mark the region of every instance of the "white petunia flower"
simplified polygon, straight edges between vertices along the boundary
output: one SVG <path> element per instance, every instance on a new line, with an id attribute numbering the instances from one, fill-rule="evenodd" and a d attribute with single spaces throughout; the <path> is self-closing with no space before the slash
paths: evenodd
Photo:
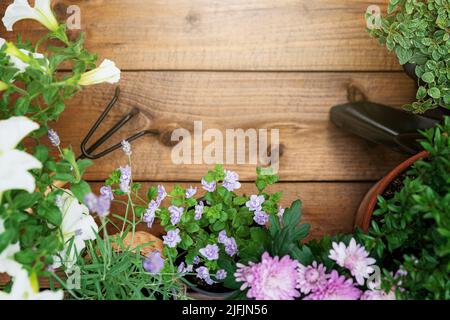
<path id="1" fill-rule="evenodd" d="M 79 80 L 78 84 L 84 86 L 97 84 L 106 82 L 112 84 L 117 83 L 120 79 L 121 72 L 119 68 L 117 68 L 114 62 L 110 60 L 105 59 L 98 68 L 92 70 L 85 73 L 81 75 L 81 79 Z"/>
<path id="2" fill-rule="evenodd" d="M 59 26 L 58 22 L 51 8 L 51 0 L 35 0 L 35 4 L 34 8 L 29 5 L 28 0 L 16 0 L 10 5 L 9 5 L 2 20 L 4 25 L 8 31 L 13 31 L 13 25 L 17 22 L 23 20 L 30 19 L 35 20 L 39 22 L 47 28 L 52 31 L 56 31 Z"/>
<path id="3" fill-rule="evenodd" d="M 6 120 L 0 120 L 0 196 L 4 191 L 11 190 L 25 190 L 31 193 L 35 188 L 35 179 L 28 171 L 32 169 L 38 169 L 42 168 L 42 164 L 35 158 L 26 152 L 15 149 L 20 141 L 24 138 L 31 132 L 39 128 L 38 124 L 25 117 L 13 117 Z"/>
<path id="4" fill-rule="evenodd" d="M 57 268 L 64 264 L 69 270 L 76 262 L 77 254 L 80 254 L 85 247 L 85 241 L 96 239 L 96 235 L 98 232 L 98 227 L 86 206 L 78 201 L 69 190 L 64 190 L 64 193 L 58 197 L 56 203 L 63 215 L 62 225 L 60 226 L 65 246 L 64 250 L 58 256 L 54 257 L 54 262 L 53 267 Z"/>
<path id="5" fill-rule="evenodd" d="M 15 68 L 19 70 L 18 74 L 19 73 L 23 73 L 29 65 L 31 60 L 30 55 L 35 59 L 45 59 L 44 55 L 40 53 L 32 53 L 24 49 L 20 49 L 16 47 L 13 43 L 7 42 L 2 38 L 0 38 L 0 48 L 5 44 L 7 45 L 5 52 L 9 58 L 11 63 Z M 46 64 L 48 65 L 48 60 L 46 60 Z"/>
<path id="6" fill-rule="evenodd" d="M 5 248 L 0 254 L 0 273 L 7 273 L 10 275 L 15 275 L 21 270 L 22 266 L 14 260 L 14 255 L 20 251 L 20 247 L 19 243 L 15 243 L 17 244 L 12 244 Z M 5 231 L 4 225 L 4 221 L 0 217 L 0 234 Z"/>
<path id="7" fill-rule="evenodd" d="M 62 300 L 64 295 L 63 290 L 53 291 L 47 290 L 43 291 L 39 291 L 39 287 L 37 283 L 37 279 L 31 280 L 26 270 L 22 268 L 15 276 L 10 274 L 13 278 L 13 283 L 10 294 L 0 290 L 0 300 Z"/>

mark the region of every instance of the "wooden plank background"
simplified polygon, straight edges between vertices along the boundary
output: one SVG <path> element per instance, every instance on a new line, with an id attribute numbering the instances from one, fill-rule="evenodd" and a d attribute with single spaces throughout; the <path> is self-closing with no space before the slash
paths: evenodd
<path id="1" fill-rule="evenodd" d="M 192 128 L 194 120 L 202 120 L 204 128 L 280 129 L 281 154 L 280 163 L 281 184 L 274 188 L 285 191 L 284 206 L 298 198 L 303 199 L 306 220 L 313 224 L 312 235 L 317 236 L 351 230 L 356 209 L 363 195 L 374 182 L 405 157 L 347 134 L 333 126 L 329 120 L 329 110 L 333 105 L 344 103 L 353 97 L 352 89 L 358 88 L 369 100 L 398 107 L 414 99 L 415 84 L 402 73 L 397 60 L 365 32 L 364 12 L 369 5 L 376 4 L 384 11 L 388 0 L 169 0 L 103 0 L 82 1 L 54 0 L 54 7 L 60 18 L 67 17 L 66 8 L 74 3 L 81 8 L 82 31 L 86 33 L 87 47 L 101 57 L 114 60 L 123 71 L 120 85 L 122 92 L 119 102 L 102 128 L 106 129 L 132 108 L 138 107 L 142 112 L 124 131 L 117 135 L 115 142 L 137 130 L 148 128 L 158 129 L 165 138 L 147 137 L 133 144 L 134 179 L 148 183 L 198 182 L 210 165 L 174 165 L 170 159 L 171 149 L 163 143 L 175 127 Z M 67 110 L 55 127 L 60 133 L 63 144 L 72 144 L 77 151 L 84 135 L 113 95 L 114 86 L 102 85 L 88 88 L 70 102 Z M 119 152 L 96 161 L 87 174 L 94 188 L 115 168 L 125 163 L 125 157 Z M 12 40 L 19 34 L 34 41 L 46 32 L 37 23 L 24 21 L 15 24 L 15 32 L 7 33 L 0 25 L 0 36 Z M 226 166 L 239 172 L 244 184 L 243 191 L 252 193 L 251 182 L 255 177 L 255 165 Z M 0 2 L 1 16 L 12 0 Z M 74 38 L 80 31 L 71 31 Z"/>

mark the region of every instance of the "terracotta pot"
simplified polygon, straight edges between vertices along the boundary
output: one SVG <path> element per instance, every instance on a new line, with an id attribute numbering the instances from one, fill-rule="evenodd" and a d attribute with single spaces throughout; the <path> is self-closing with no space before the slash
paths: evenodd
<path id="1" fill-rule="evenodd" d="M 357 212 L 355 223 L 355 228 L 359 228 L 364 231 L 368 231 L 370 224 L 372 215 L 375 209 L 377 204 L 377 200 L 378 196 L 382 195 L 387 188 L 395 179 L 399 175 L 409 168 L 413 164 L 417 161 L 424 158 L 428 156 L 428 152 L 424 151 L 408 159 L 402 163 L 390 172 L 385 176 L 375 185 L 370 189 L 363 199 Z"/>

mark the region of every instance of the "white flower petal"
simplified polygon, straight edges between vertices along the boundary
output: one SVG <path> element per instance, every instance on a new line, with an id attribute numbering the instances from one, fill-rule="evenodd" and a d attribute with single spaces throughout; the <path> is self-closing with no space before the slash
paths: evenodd
<path id="1" fill-rule="evenodd" d="M 88 85 L 92 85 L 106 82 L 112 84 L 117 83 L 120 79 L 121 71 L 118 69 L 113 61 L 106 59 L 100 64 L 99 67 L 83 74 L 78 84 L 84 86 Z"/>
<path id="2" fill-rule="evenodd" d="M 35 7 L 33 8 L 30 6 L 27 0 L 16 0 L 10 5 L 9 5 L 2 20 L 4 25 L 8 31 L 13 31 L 13 26 L 16 22 L 27 19 L 32 19 L 38 21 L 51 31 L 55 31 L 58 27 L 58 23 L 51 9 L 50 0 L 35 0 Z"/>
<path id="3" fill-rule="evenodd" d="M 26 117 L 12 117 L 8 119 L 0 121 L 0 153 L 8 151 L 16 148 L 20 141 L 33 131 L 38 129 L 39 125 Z"/>
<path id="4" fill-rule="evenodd" d="M 31 193 L 35 188 L 35 178 L 27 171 L 31 169 L 38 169 L 42 168 L 42 164 L 37 159 L 25 152 L 17 150 L 12 150 L 0 155 L 0 193 L 1 193 L 7 190 L 25 190 Z"/>
<path id="5" fill-rule="evenodd" d="M 19 243 L 15 243 L 17 244 L 12 244 L 5 248 L 0 254 L 0 273 L 7 273 L 12 276 L 17 275 L 18 273 L 22 268 L 22 267 L 19 263 L 15 261 L 14 256 L 16 253 L 20 251 L 20 247 Z M 2 223 L 3 225 L 3 220 Z"/>

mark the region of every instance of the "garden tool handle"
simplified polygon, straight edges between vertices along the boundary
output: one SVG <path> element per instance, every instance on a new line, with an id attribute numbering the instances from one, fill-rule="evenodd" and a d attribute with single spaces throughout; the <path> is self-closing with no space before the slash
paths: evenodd
<path id="1" fill-rule="evenodd" d="M 331 120 L 334 124 L 343 129 L 358 136 L 375 143 L 380 144 L 400 152 L 410 154 L 415 154 L 423 150 L 417 141 L 420 137 L 417 131 L 427 129 L 436 125 L 439 121 L 406 112 L 400 109 L 393 108 L 383 105 L 365 101 L 363 102 L 354 102 L 336 106 L 331 109 Z"/>

